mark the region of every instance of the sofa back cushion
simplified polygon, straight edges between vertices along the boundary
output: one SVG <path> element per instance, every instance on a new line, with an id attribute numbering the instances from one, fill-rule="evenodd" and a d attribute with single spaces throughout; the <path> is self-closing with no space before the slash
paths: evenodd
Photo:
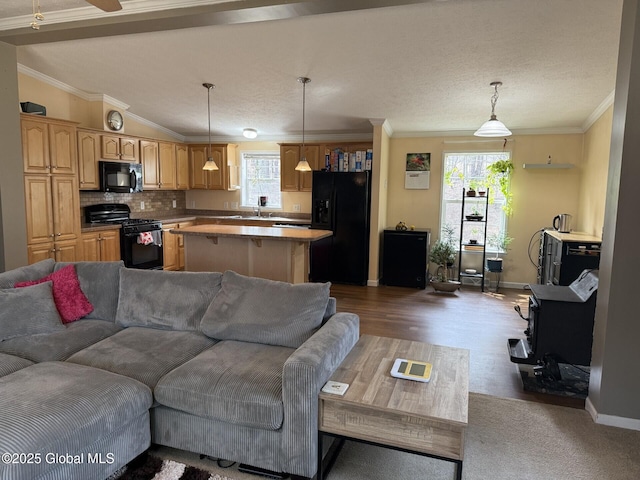
<path id="1" fill-rule="evenodd" d="M 221 340 L 235 340 L 297 348 L 313 334 L 315 329 L 320 326 L 329 301 L 330 283 L 312 283 L 294 284 L 241 275 L 231 271 L 226 271 L 223 276 L 221 289 L 212 302 L 202 319 L 201 328 L 204 335 Z"/>
<path id="2" fill-rule="evenodd" d="M 120 289 L 116 319 L 117 323 L 125 327 L 137 326 L 171 330 L 196 331 L 200 329 L 200 322 L 207 308 L 220 288 L 222 274 L 215 272 L 184 272 L 122 268 L 120 272 Z"/>
<path id="3" fill-rule="evenodd" d="M 120 276 L 120 269 L 124 267 L 124 262 L 120 260 L 111 262 L 73 262 L 75 267 L 81 289 L 93 306 L 93 311 L 83 318 L 85 319 L 97 319 L 115 322 L 118 301 Z M 54 272 L 70 264 L 63 262 L 59 262 L 55 264 Z"/>
<path id="4" fill-rule="evenodd" d="M 6 340 L 17 337 L 29 335 L 49 333 L 65 329 L 53 299 L 52 288 L 52 282 L 49 281 L 28 287 L 0 290 L 0 342 Z"/>
<path id="5" fill-rule="evenodd" d="M 55 263 L 54 259 L 48 259 L 29 265 L 17 268 L 6 272 L 0 273 L 0 288 L 13 288 L 16 282 L 37 280 L 51 273 L 52 273 Z"/>
<path id="6" fill-rule="evenodd" d="M 14 283 L 16 288 L 26 287 L 49 281 L 53 283 L 52 288 L 53 298 L 63 323 L 69 323 L 78 320 L 93 311 L 93 306 L 82 291 L 75 269 L 75 266 L 70 264 L 40 279 Z"/>

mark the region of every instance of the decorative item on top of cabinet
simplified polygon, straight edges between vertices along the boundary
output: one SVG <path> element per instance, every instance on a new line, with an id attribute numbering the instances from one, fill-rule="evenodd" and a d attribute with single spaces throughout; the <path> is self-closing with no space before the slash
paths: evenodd
<path id="1" fill-rule="evenodd" d="M 226 190 L 233 189 L 229 177 L 229 159 L 235 159 L 236 155 L 237 145 L 231 144 L 213 144 L 212 147 L 211 155 L 218 167 L 218 170 L 210 171 L 206 171 L 202 169 L 207 159 L 208 145 L 189 145 L 190 183 L 190 189 Z"/>
<path id="2" fill-rule="evenodd" d="M 101 135 L 101 158 L 106 160 L 121 161 L 131 163 L 139 163 L 139 139 L 134 137 L 128 137 L 116 135 Z"/>
<path id="3" fill-rule="evenodd" d="M 77 136 L 79 183 L 80 190 L 99 190 L 100 186 L 99 181 L 99 175 L 98 164 L 100 157 L 100 134 L 95 131 L 78 129 Z"/>
<path id="4" fill-rule="evenodd" d="M 116 261 L 121 259 L 120 240 L 120 236 L 119 229 L 118 228 L 96 232 L 86 232 L 81 235 L 82 253 L 82 260 L 87 261 Z"/>
<path id="5" fill-rule="evenodd" d="M 80 218 L 79 191 L 77 173 L 77 142 L 76 123 L 47 118 L 34 118 L 28 114 L 21 117 L 24 170 L 25 206 L 26 214 L 28 262 L 34 263 L 45 258 L 52 258 L 58 261 L 73 261 L 77 260 L 78 240 L 80 233 Z"/>
<path id="6" fill-rule="evenodd" d="M 352 153 L 354 160 L 354 168 L 345 169 L 344 171 L 355 171 L 355 162 L 356 154 L 360 157 L 361 165 L 360 171 L 371 169 L 372 161 L 372 142 L 343 142 L 339 143 L 319 143 L 305 144 L 305 152 L 301 152 L 301 144 L 280 143 L 281 177 L 281 191 L 312 191 L 312 173 L 296 171 L 295 168 L 303 153 L 312 169 L 317 170 L 343 171 L 339 164 L 340 151 L 342 155 L 343 167 L 345 154 L 350 159 Z M 369 167 L 367 169 L 367 155 L 369 155 Z"/>

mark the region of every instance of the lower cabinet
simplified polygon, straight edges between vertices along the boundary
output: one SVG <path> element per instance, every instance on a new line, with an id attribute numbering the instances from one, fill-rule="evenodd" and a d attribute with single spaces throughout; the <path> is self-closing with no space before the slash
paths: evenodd
<path id="1" fill-rule="evenodd" d="M 193 225 L 194 221 L 186 221 L 186 222 L 163 224 L 163 239 L 164 269 L 167 270 L 184 270 L 185 265 L 184 246 L 184 240 L 183 235 L 178 235 L 170 233 L 169 230 L 173 229 L 182 228 Z"/>
<path id="2" fill-rule="evenodd" d="M 116 261 L 121 259 L 120 243 L 119 238 L 119 233 L 118 229 L 104 231 L 83 233 L 81 236 L 82 248 L 82 259 L 85 261 Z"/>
<path id="3" fill-rule="evenodd" d="M 75 262 L 81 257 L 81 253 L 77 240 L 64 240 L 66 241 L 48 242 L 28 245 L 27 248 L 29 265 L 50 258 L 58 262 Z"/>

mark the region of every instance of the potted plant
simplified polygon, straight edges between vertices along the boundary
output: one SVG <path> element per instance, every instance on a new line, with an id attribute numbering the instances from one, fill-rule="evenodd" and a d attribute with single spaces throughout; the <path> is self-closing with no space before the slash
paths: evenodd
<path id="1" fill-rule="evenodd" d="M 491 272 L 502 272 L 503 268 L 503 259 L 499 257 L 500 252 L 506 252 L 513 239 L 505 231 L 501 234 L 493 234 L 488 236 L 486 243 L 490 246 L 495 248 L 495 257 L 487 258 L 487 270 Z"/>
<path id="2" fill-rule="evenodd" d="M 437 275 L 436 278 L 431 280 L 431 283 L 436 291 L 452 292 L 459 288 L 460 283 L 456 281 L 450 281 L 448 278 L 448 267 L 454 263 L 456 254 L 456 250 L 453 243 L 439 239 L 435 242 L 430 251 L 429 256 L 430 261 L 438 265 Z"/>
<path id="3" fill-rule="evenodd" d="M 506 215 L 510 216 L 512 212 L 512 195 L 510 189 L 510 177 L 515 167 L 510 159 L 508 160 L 499 160 L 487 166 L 487 181 L 489 185 L 493 185 L 498 187 L 505 198 L 505 205 L 503 205 L 503 209 Z M 494 192 L 495 188 L 491 190 Z"/>

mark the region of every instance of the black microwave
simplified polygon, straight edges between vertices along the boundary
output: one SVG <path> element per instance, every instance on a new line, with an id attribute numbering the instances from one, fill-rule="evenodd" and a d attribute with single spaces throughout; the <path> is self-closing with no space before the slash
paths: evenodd
<path id="1" fill-rule="evenodd" d="M 142 192 L 142 164 L 133 163 L 111 162 L 99 161 L 100 179 L 100 190 L 104 192 L 123 193 L 127 193 Z"/>

